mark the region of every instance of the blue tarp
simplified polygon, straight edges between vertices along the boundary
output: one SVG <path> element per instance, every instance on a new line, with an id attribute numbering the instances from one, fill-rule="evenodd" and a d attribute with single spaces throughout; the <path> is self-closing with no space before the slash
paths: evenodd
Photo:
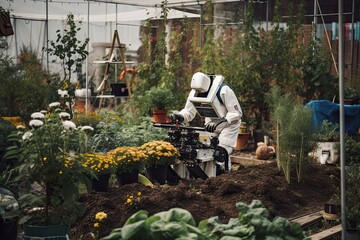
<path id="1" fill-rule="evenodd" d="M 312 107 L 312 121 L 313 127 L 317 129 L 321 127 L 321 125 L 324 120 L 328 120 L 329 122 L 336 123 L 340 124 L 340 109 L 339 104 L 326 100 L 317 100 L 309 102 L 305 106 Z M 350 135 L 357 134 L 358 130 L 360 126 L 360 105 L 344 105 L 345 123 L 345 132 Z"/>

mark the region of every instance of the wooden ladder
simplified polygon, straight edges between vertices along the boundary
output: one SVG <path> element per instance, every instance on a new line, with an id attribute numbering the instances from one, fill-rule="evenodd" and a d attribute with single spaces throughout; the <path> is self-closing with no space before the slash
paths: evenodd
<path id="1" fill-rule="evenodd" d="M 121 59 L 122 67 L 124 73 L 123 77 L 125 80 L 126 85 L 128 90 L 129 96 L 130 98 L 131 94 L 130 85 L 128 80 L 126 76 L 127 68 L 126 69 L 125 56 L 124 49 L 125 47 L 121 45 L 119 35 L 117 30 L 115 30 L 114 33 L 111 46 L 110 49 L 109 56 L 108 54 L 109 59 L 105 62 L 106 66 L 103 80 L 101 84 L 100 83 L 101 88 L 100 92 L 100 96 L 98 112 L 100 112 L 100 111 L 102 107 L 104 97 L 104 92 L 109 89 L 108 77 L 110 66 L 112 62 L 114 52 L 114 48 L 119 48 L 120 55 Z"/>

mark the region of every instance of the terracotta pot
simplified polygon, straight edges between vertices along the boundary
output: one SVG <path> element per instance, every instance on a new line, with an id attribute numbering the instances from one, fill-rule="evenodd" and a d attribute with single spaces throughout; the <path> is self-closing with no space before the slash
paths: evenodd
<path id="1" fill-rule="evenodd" d="M 233 149 L 236 150 L 241 150 L 247 143 L 251 134 L 249 133 L 239 133 L 238 136 L 237 140 L 237 144 L 235 148 Z"/>
<path id="2" fill-rule="evenodd" d="M 167 115 L 168 111 L 166 110 L 154 110 L 152 111 L 153 115 L 153 119 L 154 117 L 153 121 L 156 123 L 167 123 L 168 121 Z"/>

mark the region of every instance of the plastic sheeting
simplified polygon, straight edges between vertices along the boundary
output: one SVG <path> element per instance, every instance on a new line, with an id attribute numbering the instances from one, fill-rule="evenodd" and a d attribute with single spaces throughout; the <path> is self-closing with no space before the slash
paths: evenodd
<path id="1" fill-rule="evenodd" d="M 334 103 L 330 101 L 326 100 L 317 100 L 307 103 L 305 106 L 312 108 L 312 121 L 313 127 L 317 129 L 321 127 L 321 125 L 324 120 L 328 120 L 329 122 L 336 123 L 340 124 L 340 107 L 338 103 Z M 344 105 L 345 125 L 344 129 L 346 133 L 352 135 L 357 133 L 360 126 L 360 105 Z"/>

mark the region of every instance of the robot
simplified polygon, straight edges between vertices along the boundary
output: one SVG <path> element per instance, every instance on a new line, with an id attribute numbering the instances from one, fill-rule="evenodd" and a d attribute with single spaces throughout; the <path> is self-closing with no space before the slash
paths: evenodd
<path id="1" fill-rule="evenodd" d="M 232 150 L 231 146 L 234 138 L 236 146 L 236 140 L 241 121 L 242 112 L 237 99 L 230 88 L 223 90 L 230 96 L 221 98 L 221 96 L 224 79 L 223 75 L 207 75 L 199 72 L 194 74 L 191 83 L 191 89 L 184 109 L 177 114 L 169 115 L 174 124 L 164 124 L 161 126 L 169 128 L 168 135 L 168 141 L 177 147 L 181 155 L 180 159 L 170 169 L 172 173 L 180 178 L 200 178 L 205 179 L 209 177 L 213 177 L 225 172 L 229 172 L 230 161 L 229 154 Z M 191 121 L 197 113 L 205 119 L 205 128 L 197 127 L 186 127 L 178 124 Z M 220 146 L 222 136 L 224 142 L 230 142 L 230 147 Z M 227 105 L 223 104 L 223 99 L 227 99 Z M 223 130 L 226 135 L 220 136 Z M 232 111 L 229 110 L 229 104 Z"/>
<path id="2" fill-rule="evenodd" d="M 206 133 L 205 129 L 200 127 L 196 127 L 184 126 L 176 124 L 170 124 L 154 123 L 154 127 L 168 128 L 168 137 L 166 140 L 174 145 L 178 149 L 180 156 L 173 165 L 169 166 L 168 177 L 167 182 L 176 184 L 181 179 L 193 179 L 200 178 L 204 180 L 210 177 L 213 177 L 217 175 L 217 167 L 214 158 L 214 154 L 218 141 L 216 134 L 210 134 Z"/>

